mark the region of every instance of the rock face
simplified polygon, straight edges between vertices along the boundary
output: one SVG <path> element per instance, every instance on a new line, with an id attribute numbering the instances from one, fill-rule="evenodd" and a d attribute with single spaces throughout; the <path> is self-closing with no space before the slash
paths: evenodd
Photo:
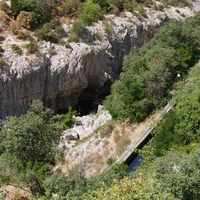
<path id="1" fill-rule="evenodd" d="M 7 37 L 0 44 L 5 51 L 1 53 L 1 57 L 10 67 L 0 66 L 0 119 L 10 115 L 19 115 L 27 110 L 31 102 L 35 99 L 39 99 L 43 101 L 45 105 L 53 109 L 57 112 L 65 112 L 70 105 L 77 109 L 78 101 L 89 100 L 97 101 L 109 93 L 110 84 L 119 78 L 119 74 L 121 70 L 124 56 L 128 54 L 131 48 L 139 47 L 152 38 L 157 29 L 165 22 L 169 21 L 172 17 L 184 19 L 180 14 L 170 9 L 163 12 L 154 12 L 149 9 L 147 12 L 148 17 L 138 19 L 130 13 L 126 12 L 124 18 L 118 17 L 112 15 L 106 16 L 106 22 L 98 22 L 87 28 L 87 30 L 83 38 L 88 43 L 69 43 L 69 48 L 44 41 L 38 44 L 40 52 L 40 56 L 29 55 L 24 45 L 30 43 L 14 39 L 9 33 L 0 35 Z M 11 51 L 11 44 L 17 44 L 22 48 L 23 54 L 19 55 Z M 194 10 L 189 10 L 186 8 L 180 11 L 187 17 L 193 15 Z M 66 25 L 63 25 L 66 32 L 71 28 Z M 200 8 L 199 3 L 196 2 L 195 9 Z M 52 51 L 56 52 L 56 55 L 52 55 Z M 67 42 L 67 38 L 63 39 Z"/>
<path id="2" fill-rule="evenodd" d="M 103 109 L 103 108 L 100 104 L 98 107 L 98 110 L 96 114 L 91 114 L 86 116 L 80 117 L 76 117 L 76 122 L 73 126 L 73 127 L 64 131 L 61 140 L 60 147 L 65 149 L 66 148 L 71 148 L 76 142 L 77 141 L 86 137 L 93 133 L 96 130 L 100 127 L 104 125 L 107 121 L 111 120 L 112 118 L 108 111 Z"/>

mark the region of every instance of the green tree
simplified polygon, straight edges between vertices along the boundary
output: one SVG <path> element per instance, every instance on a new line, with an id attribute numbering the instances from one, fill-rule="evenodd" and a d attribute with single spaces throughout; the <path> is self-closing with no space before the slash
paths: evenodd
<path id="1" fill-rule="evenodd" d="M 160 183 L 162 188 L 161 190 L 163 191 L 167 191 L 175 196 L 176 199 L 191 200 L 198 199 L 200 194 L 199 186 L 200 178 L 199 174 L 200 172 L 199 164 L 200 162 L 200 150 L 199 148 L 191 154 L 183 153 L 171 152 L 169 153 L 165 156 L 156 160 L 151 166 L 151 170 L 156 170 L 156 177 Z"/>
<path id="2" fill-rule="evenodd" d="M 21 11 L 26 11 L 31 13 L 33 18 L 38 22 L 36 23 L 41 23 L 46 21 L 50 19 L 51 17 L 51 11 L 54 5 L 55 6 L 58 2 L 59 4 L 59 1 L 53 0 L 11 0 L 11 9 L 13 13 L 17 16 Z"/>
<path id="3" fill-rule="evenodd" d="M 120 81 L 116 81 L 111 88 L 111 93 L 104 102 L 104 104 L 111 114 L 116 119 L 124 119 L 129 117 L 133 121 L 138 122 L 143 120 L 160 104 L 165 101 L 164 98 L 168 96 L 168 91 L 172 89 L 175 81 L 177 81 L 176 73 L 181 70 L 181 76 L 183 77 L 187 76 L 189 68 L 193 66 L 199 52 L 199 29 L 200 21 L 199 23 L 200 13 L 197 12 L 195 16 L 183 22 L 173 20 L 161 27 L 152 40 L 141 47 L 137 49 L 133 49 L 125 59 L 123 65 L 122 72 L 120 75 Z M 189 33 L 192 29 L 194 33 L 190 35 Z"/>
<path id="4" fill-rule="evenodd" d="M 160 156 L 165 155 L 167 151 L 177 149 L 189 152 L 193 150 L 200 139 L 200 122 L 199 118 L 200 106 L 200 97 L 199 88 L 200 82 L 199 80 L 200 66 L 196 64 L 189 73 L 189 77 L 185 80 L 179 83 L 176 90 L 173 94 L 173 100 L 176 105 L 159 125 L 155 128 L 154 133 L 154 151 L 155 155 Z"/>
<path id="5" fill-rule="evenodd" d="M 99 20 L 103 19 L 103 12 L 100 6 L 97 4 L 90 2 L 84 2 L 79 5 L 78 12 L 78 16 L 80 19 L 81 20 L 86 24 L 91 24 L 91 23 L 96 21 Z"/>
<path id="6" fill-rule="evenodd" d="M 16 183 L 22 186 L 29 186 L 33 194 L 39 193 L 40 195 L 44 193 L 41 181 L 45 178 L 49 170 L 48 165 L 54 163 L 54 157 L 57 151 L 57 147 L 62 131 L 59 124 L 58 125 L 59 118 L 55 116 L 53 111 L 45 107 L 42 103 L 38 101 L 34 101 L 27 112 L 19 117 L 10 117 L 3 121 L 1 125 L 1 136 L 0 147 L 1 153 L 0 157 L 1 163 L 0 167 L 1 169 L 0 182 L 9 183 Z M 6 169 L 2 168 L 6 165 Z"/>

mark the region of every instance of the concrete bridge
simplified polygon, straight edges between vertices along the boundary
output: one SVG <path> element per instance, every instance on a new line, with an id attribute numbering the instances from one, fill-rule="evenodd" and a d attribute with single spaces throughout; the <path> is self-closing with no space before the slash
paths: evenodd
<path id="1" fill-rule="evenodd" d="M 127 148 L 118 158 L 116 161 L 116 163 L 126 162 L 125 163 L 129 165 L 135 155 L 134 153 L 133 153 L 135 149 L 140 148 L 149 140 L 151 136 L 150 134 L 151 132 L 157 124 L 165 115 L 166 114 L 173 108 L 173 105 L 167 104 L 161 112 L 157 114 L 155 118 L 149 123 L 145 129 L 146 130 L 141 131 L 136 138 Z M 134 132 L 138 130 L 136 128 L 136 130 Z M 133 134 L 134 136 L 134 133 Z"/>

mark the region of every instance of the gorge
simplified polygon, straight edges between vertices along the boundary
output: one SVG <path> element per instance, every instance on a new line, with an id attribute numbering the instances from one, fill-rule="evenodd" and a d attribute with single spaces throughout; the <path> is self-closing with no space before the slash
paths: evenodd
<path id="1" fill-rule="evenodd" d="M 131 48 L 140 47 L 152 38 L 158 27 L 173 18 L 184 19 L 179 13 L 174 12 L 174 8 L 170 8 L 163 11 L 153 11 L 147 8 L 147 17 L 138 19 L 130 13 L 126 12 L 124 18 L 118 17 L 111 15 L 106 16 L 106 23 L 101 21 L 92 25 L 87 27 L 87 31 L 84 35 L 84 39 L 87 43 L 78 43 L 70 42 L 68 46 L 59 45 L 52 43 L 43 41 L 38 43 L 39 55 L 30 54 L 23 47 L 28 42 L 17 39 L 7 31 L 1 32 L 1 45 L 4 51 L 1 53 L 1 57 L 4 59 L 9 67 L 5 68 L 1 68 L 0 91 L 0 118 L 4 119 L 8 115 L 19 115 L 25 112 L 29 108 L 29 104 L 35 99 L 42 100 L 46 106 L 51 108 L 58 113 L 65 112 L 71 106 L 78 110 L 78 104 L 85 100 L 101 103 L 101 100 L 109 93 L 110 85 L 119 78 L 119 74 L 121 71 L 123 59 L 129 52 Z M 198 2 L 194 2 L 195 5 L 193 11 L 186 7 L 180 8 L 181 12 L 187 17 L 193 15 L 200 7 Z M 9 46 L 14 43 L 22 47 L 22 54 L 20 55 L 13 53 Z M 67 35 L 71 25 L 64 24 L 65 30 Z M 52 55 L 50 51 L 55 51 L 56 53 Z M 63 39 L 67 43 L 67 37 Z"/>

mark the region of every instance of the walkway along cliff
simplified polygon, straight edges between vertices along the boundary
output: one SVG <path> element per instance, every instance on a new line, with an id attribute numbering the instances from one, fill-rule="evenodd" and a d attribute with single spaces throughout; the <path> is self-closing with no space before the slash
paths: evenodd
<path id="1" fill-rule="evenodd" d="M 135 156 L 134 150 L 138 149 L 136 148 L 141 148 L 149 139 L 151 131 L 152 131 L 160 120 L 162 120 L 166 113 L 167 114 L 173 107 L 173 105 L 167 104 L 161 112 L 157 114 L 155 118 L 149 123 L 145 129 L 146 130 L 141 131 L 140 132 L 139 127 L 135 130 L 133 134 L 137 132 L 137 138 L 135 138 L 134 142 L 130 144 L 124 152 L 117 158 L 116 163 L 121 163 L 123 162 L 129 165 Z"/>

